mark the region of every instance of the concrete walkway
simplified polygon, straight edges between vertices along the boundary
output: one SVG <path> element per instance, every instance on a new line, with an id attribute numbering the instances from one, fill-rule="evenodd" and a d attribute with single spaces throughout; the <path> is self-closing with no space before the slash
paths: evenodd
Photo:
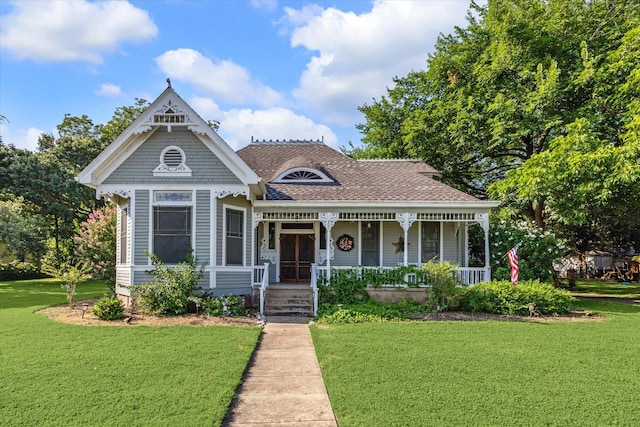
<path id="1" fill-rule="evenodd" d="M 337 426 L 323 381 L 308 327 L 308 319 L 297 317 L 269 317 L 258 345 L 243 379 L 242 384 L 223 425 L 228 426 L 291 426 L 320 427 Z"/>

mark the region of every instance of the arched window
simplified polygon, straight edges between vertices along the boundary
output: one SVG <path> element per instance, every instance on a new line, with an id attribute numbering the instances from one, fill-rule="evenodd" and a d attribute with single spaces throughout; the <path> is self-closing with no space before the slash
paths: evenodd
<path id="1" fill-rule="evenodd" d="M 308 168 L 293 168 L 282 173 L 272 182 L 277 183 L 320 183 L 333 182 L 333 180 L 324 173 L 314 169 Z"/>

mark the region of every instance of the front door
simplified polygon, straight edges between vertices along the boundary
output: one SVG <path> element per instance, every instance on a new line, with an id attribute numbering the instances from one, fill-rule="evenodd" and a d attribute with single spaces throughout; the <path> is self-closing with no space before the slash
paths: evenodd
<path id="1" fill-rule="evenodd" d="M 280 282 L 309 282 L 311 274 L 311 265 L 314 261 L 314 236 L 309 234 L 282 234 L 280 240 Z"/>

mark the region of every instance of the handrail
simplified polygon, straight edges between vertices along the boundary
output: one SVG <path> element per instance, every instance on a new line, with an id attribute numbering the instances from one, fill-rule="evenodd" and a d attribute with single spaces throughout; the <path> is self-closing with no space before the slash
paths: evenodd
<path id="1" fill-rule="evenodd" d="M 313 300 L 313 315 L 317 317 L 318 307 L 318 298 L 317 275 L 317 268 L 315 263 L 311 263 L 311 270 L 310 287 L 312 288 Z"/>
<path id="2" fill-rule="evenodd" d="M 269 263 L 264 263 L 264 269 L 260 286 L 260 312 L 261 316 L 264 316 L 265 295 L 269 282 Z"/>

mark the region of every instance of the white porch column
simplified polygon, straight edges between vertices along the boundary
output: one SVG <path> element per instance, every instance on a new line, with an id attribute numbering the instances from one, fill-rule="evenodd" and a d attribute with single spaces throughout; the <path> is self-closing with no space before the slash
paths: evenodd
<path id="1" fill-rule="evenodd" d="M 487 281 L 491 280 L 490 254 L 489 231 L 489 214 L 476 214 L 477 219 L 484 231 L 485 247 L 485 275 L 484 280 Z"/>
<path id="2" fill-rule="evenodd" d="M 251 266 L 255 266 L 258 262 L 258 258 L 260 258 L 260 250 L 256 246 L 256 240 L 258 233 L 258 228 L 263 219 L 263 212 L 253 212 L 252 223 L 253 228 L 252 229 L 252 240 L 251 245 L 252 249 L 251 260 Z"/>
<path id="3" fill-rule="evenodd" d="M 334 212 L 319 212 L 319 218 L 326 230 L 326 253 L 327 281 L 331 276 L 331 251 L 333 242 L 331 236 L 331 230 L 339 218 L 339 214 Z"/>
<path id="4" fill-rule="evenodd" d="M 417 217 L 417 213 L 410 213 L 407 212 L 403 213 L 396 213 L 396 219 L 400 224 L 404 231 L 404 246 L 403 250 L 404 254 L 404 263 L 403 261 L 404 266 L 408 266 L 408 232 L 412 224 L 416 221 Z"/>

